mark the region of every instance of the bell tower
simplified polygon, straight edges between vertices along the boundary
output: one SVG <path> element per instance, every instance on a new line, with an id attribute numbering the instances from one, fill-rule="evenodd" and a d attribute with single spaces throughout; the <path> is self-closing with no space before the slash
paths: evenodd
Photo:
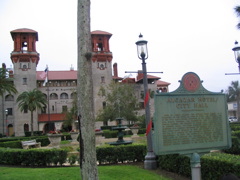
<path id="1" fill-rule="evenodd" d="M 18 95 L 25 91 L 32 90 L 37 87 L 36 82 L 36 68 L 39 61 L 39 54 L 36 50 L 36 41 L 38 41 L 38 32 L 25 28 L 17 29 L 10 32 L 12 39 L 14 43 L 13 50 L 11 53 L 11 59 L 13 64 L 14 70 L 14 83 L 18 93 L 14 99 L 16 100 Z M 16 120 L 14 123 L 14 128 L 17 136 L 24 135 L 24 125 L 28 124 L 30 129 L 30 112 L 20 112 L 17 103 L 15 103 L 14 110 L 14 115 Z M 34 130 L 37 130 L 37 114 L 38 113 L 34 112 Z"/>
<path id="2" fill-rule="evenodd" d="M 107 32 L 98 30 L 96 31 L 91 32 L 92 50 L 92 66 L 93 84 L 94 90 L 93 88 L 94 98 L 94 112 L 96 115 L 98 111 L 103 108 L 104 104 L 103 99 L 98 95 L 100 87 L 103 86 L 107 86 L 112 80 L 112 52 L 110 51 L 109 40 L 111 37 L 113 35 Z"/>

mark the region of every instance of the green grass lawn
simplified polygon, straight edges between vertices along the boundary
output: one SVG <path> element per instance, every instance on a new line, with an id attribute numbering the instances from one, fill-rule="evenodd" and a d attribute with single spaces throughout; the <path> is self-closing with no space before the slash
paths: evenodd
<path id="1" fill-rule="evenodd" d="M 80 172 L 79 167 L 60 167 L 38 168 L 16 167 L 0 167 L 0 179 L 3 180 L 26 180 L 30 179 L 39 180 L 80 180 Z M 115 165 L 111 166 L 100 166 L 98 167 L 99 171 L 99 179 L 102 180 L 113 180 L 111 179 L 118 180 L 171 180 L 169 179 L 161 176 L 155 173 L 141 168 L 136 166 L 130 165 Z"/>

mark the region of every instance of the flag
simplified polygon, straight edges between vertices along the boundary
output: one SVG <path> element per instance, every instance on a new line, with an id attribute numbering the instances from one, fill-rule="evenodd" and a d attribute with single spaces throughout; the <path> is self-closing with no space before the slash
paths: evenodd
<path id="1" fill-rule="evenodd" d="M 147 102 L 148 104 L 149 98 L 149 91 L 147 91 L 145 95 L 144 102 L 144 107 L 146 107 Z"/>
<path id="2" fill-rule="evenodd" d="M 44 71 L 40 74 L 40 77 L 43 79 L 45 79 L 43 85 L 44 87 L 48 81 L 47 75 L 48 71 L 48 67 L 46 67 Z"/>
<path id="3" fill-rule="evenodd" d="M 43 84 L 44 87 L 48 81 L 47 77 L 47 75 Z"/>
<path id="4" fill-rule="evenodd" d="M 146 137 L 148 135 L 152 128 L 152 121 L 151 119 L 147 126 L 146 133 Z"/>

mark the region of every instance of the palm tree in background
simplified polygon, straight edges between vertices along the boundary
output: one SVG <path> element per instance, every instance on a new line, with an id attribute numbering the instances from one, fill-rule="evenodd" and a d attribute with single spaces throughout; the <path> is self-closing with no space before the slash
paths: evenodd
<path id="1" fill-rule="evenodd" d="M 18 96 L 17 101 L 19 103 L 18 106 L 21 112 L 28 110 L 31 112 L 31 135 L 33 135 L 33 112 L 37 110 L 37 108 L 43 109 L 46 105 L 47 101 L 46 98 L 42 92 L 36 89 L 31 90 L 33 91 L 26 91 L 22 93 Z"/>
<path id="2" fill-rule="evenodd" d="M 5 92 L 6 92 L 10 94 L 15 93 L 17 93 L 17 91 L 13 83 L 13 79 L 9 77 L 8 76 L 8 69 L 7 71 L 6 66 L 3 62 L 2 67 L 1 69 L 0 67 L 0 95 L 2 98 Z"/>
<path id="3" fill-rule="evenodd" d="M 231 84 L 232 85 L 228 87 L 228 99 L 233 101 L 233 100 L 237 102 L 237 112 L 238 122 L 240 119 L 240 90 L 239 81 L 232 81 Z"/>
<path id="4" fill-rule="evenodd" d="M 237 6 L 234 8 L 236 15 L 237 13 L 237 17 L 240 17 L 240 6 Z M 240 21 L 237 25 L 237 28 L 240 29 Z"/>

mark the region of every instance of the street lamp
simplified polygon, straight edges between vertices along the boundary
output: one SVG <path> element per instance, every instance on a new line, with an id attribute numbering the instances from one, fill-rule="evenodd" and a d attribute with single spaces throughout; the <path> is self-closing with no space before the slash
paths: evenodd
<path id="1" fill-rule="evenodd" d="M 239 46 L 237 41 L 235 41 L 235 46 L 232 50 L 234 51 L 235 59 L 238 64 L 239 71 L 240 73 L 240 46 Z"/>
<path id="2" fill-rule="evenodd" d="M 142 71 L 143 75 L 144 93 L 144 99 L 145 101 L 146 99 L 145 106 L 145 112 L 146 126 L 148 126 L 150 122 L 150 111 L 149 100 L 146 100 L 147 99 L 146 96 L 148 96 L 148 91 L 147 72 L 146 65 L 145 61 L 148 57 L 147 41 L 142 39 L 144 38 L 143 37 L 140 33 L 139 38 L 140 39 L 136 42 L 137 48 L 138 58 L 142 60 Z M 146 169 L 156 169 L 157 167 L 156 155 L 154 154 L 153 149 L 152 143 L 152 139 L 151 128 L 150 131 L 147 135 L 147 155 L 145 156 L 144 167 Z"/>
<path id="3" fill-rule="evenodd" d="M 6 136 L 7 134 L 7 121 L 8 113 L 8 109 L 5 110 L 6 120 Z M 3 128 L 4 128 L 4 127 L 3 126 Z"/>

